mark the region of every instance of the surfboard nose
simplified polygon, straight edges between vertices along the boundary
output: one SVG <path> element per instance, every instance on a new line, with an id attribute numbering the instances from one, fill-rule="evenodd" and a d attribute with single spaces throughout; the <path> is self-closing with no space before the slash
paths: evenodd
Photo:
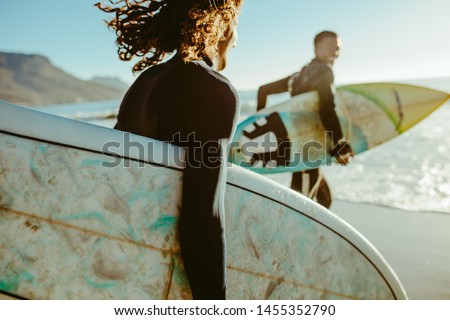
<path id="1" fill-rule="evenodd" d="M 341 87 L 340 89 L 346 91 L 350 91 L 364 97 L 373 102 L 385 112 L 391 120 L 399 133 L 402 133 L 415 125 L 433 112 L 450 99 L 450 94 L 445 92 L 425 87 L 398 83 L 371 83 L 369 84 L 360 84 Z"/>
<path id="2" fill-rule="evenodd" d="M 398 131 L 403 132 L 409 129 L 416 124 L 429 115 L 450 99 L 450 94 L 440 91 L 422 87 L 417 87 L 413 90 L 405 88 L 399 89 L 400 102 L 409 105 L 408 113 L 404 115 Z"/>

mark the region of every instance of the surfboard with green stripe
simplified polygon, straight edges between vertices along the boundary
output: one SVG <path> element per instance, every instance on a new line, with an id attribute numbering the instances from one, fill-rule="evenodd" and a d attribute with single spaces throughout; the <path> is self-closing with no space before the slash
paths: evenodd
<path id="1" fill-rule="evenodd" d="M 332 139 L 325 131 L 318 113 L 318 96 L 316 92 L 309 92 L 294 97 L 288 101 L 259 111 L 239 124 L 229 153 L 231 162 L 260 173 L 293 172 L 315 168 L 331 162 L 329 151 L 332 146 Z M 367 83 L 342 86 L 337 88 L 335 96 L 336 110 L 344 136 L 349 142 L 355 154 L 371 149 L 400 135 L 421 121 L 447 101 L 450 97 L 448 93 L 423 87 L 398 83 Z"/>

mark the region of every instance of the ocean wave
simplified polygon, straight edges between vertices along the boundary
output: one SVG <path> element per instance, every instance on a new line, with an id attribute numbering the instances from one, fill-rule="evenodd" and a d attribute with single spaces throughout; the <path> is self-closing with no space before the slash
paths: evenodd
<path id="1" fill-rule="evenodd" d="M 348 167 L 331 166 L 324 169 L 325 174 L 330 184 L 336 199 L 354 202 L 364 202 L 393 207 L 411 211 L 430 211 L 450 213 L 450 127 L 447 122 L 450 117 L 450 104 L 446 104 L 419 124 L 402 135 L 378 147 L 356 156 L 353 162 Z"/>

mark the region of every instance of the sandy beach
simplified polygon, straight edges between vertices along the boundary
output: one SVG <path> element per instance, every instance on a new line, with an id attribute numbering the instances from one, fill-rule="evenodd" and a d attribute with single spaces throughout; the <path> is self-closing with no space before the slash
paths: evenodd
<path id="1" fill-rule="evenodd" d="M 450 215 L 445 213 L 423 212 L 413 212 L 369 204 L 340 201 L 335 201 L 330 209 L 354 227 L 375 246 L 391 266 L 404 286 L 409 299 L 431 299 L 435 300 L 450 299 L 450 235 L 448 231 L 450 224 Z"/>

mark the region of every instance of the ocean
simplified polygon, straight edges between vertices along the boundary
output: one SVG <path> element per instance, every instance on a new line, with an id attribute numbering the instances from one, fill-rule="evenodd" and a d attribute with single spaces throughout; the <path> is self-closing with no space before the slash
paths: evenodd
<path id="1" fill-rule="evenodd" d="M 386 206 L 411 211 L 422 211 L 450 213 L 450 102 L 440 108 L 420 123 L 400 136 L 367 152 L 357 155 L 348 166 L 340 166 L 336 164 L 324 168 L 324 174 L 330 185 L 334 199 L 358 203 L 367 203 Z M 110 117 L 116 112 L 120 101 L 102 101 L 96 102 L 58 105 L 34 108 L 42 111 L 57 114 L 108 127 L 112 127 L 116 120 Z M 245 119 L 249 114 L 255 110 L 256 102 L 256 91 L 241 91 L 240 95 L 241 101 L 241 120 Z M 422 85 L 450 92 L 450 82 L 437 79 L 409 81 L 407 83 Z M 284 185 L 290 185 L 290 174 L 274 174 L 266 176 Z M 268 104 L 270 106 L 289 98 L 286 94 L 269 97 Z"/>

